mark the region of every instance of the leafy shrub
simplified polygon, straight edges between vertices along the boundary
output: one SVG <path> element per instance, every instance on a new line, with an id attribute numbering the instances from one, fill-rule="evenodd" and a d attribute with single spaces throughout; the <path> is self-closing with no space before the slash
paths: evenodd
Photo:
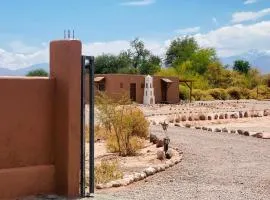
<path id="1" fill-rule="evenodd" d="M 182 85 L 180 85 L 179 88 L 179 96 L 181 100 L 185 100 L 189 99 L 189 95 L 190 91 L 189 93 L 189 88 L 186 87 Z"/>
<path id="2" fill-rule="evenodd" d="M 49 76 L 48 72 L 41 68 L 42 69 L 37 69 L 30 71 L 26 74 L 26 76 L 31 77 L 48 77 Z"/>
<path id="3" fill-rule="evenodd" d="M 96 184 L 105 183 L 115 180 L 123 178 L 123 174 L 119 169 L 118 162 L 117 160 L 109 161 L 102 160 L 100 164 L 96 166 L 95 167 L 95 182 Z"/>
<path id="4" fill-rule="evenodd" d="M 213 100 L 213 97 L 206 92 L 208 91 L 198 90 L 200 89 L 195 89 L 192 94 L 192 98 L 193 97 L 195 101 L 202 101 Z"/>
<path id="5" fill-rule="evenodd" d="M 269 99 L 270 97 L 270 88 L 268 86 L 264 85 L 260 85 L 259 87 L 258 85 L 258 91 L 259 95 L 258 95 L 260 99 Z M 253 91 L 256 92 L 254 91 L 258 92 L 257 91 L 256 87 Z"/>
<path id="6" fill-rule="evenodd" d="M 143 138 L 147 138 L 149 135 L 149 123 L 145 118 L 143 112 L 138 108 L 132 108 L 132 111 L 128 113 L 132 116 L 130 116 L 133 120 L 131 121 L 132 131 L 132 136 L 137 136 Z"/>
<path id="7" fill-rule="evenodd" d="M 228 88 L 227 91 L 228 95 L 229 93 L 230 99 L 237 100 L 241 99 L 242 95 L 241 97 L 241 89 L 237 87 L 230 87 L 232 88 Z"/>
<path id="8" fill-rule="evenodd" d="M 211 95 L 214 99 L 219 100 L 227 100 L 229 95 L 228 94 L 225 89 L 219 88 L 214 88 L 216 89 L 212 89 L 208 90 L 209 95 Z"/>

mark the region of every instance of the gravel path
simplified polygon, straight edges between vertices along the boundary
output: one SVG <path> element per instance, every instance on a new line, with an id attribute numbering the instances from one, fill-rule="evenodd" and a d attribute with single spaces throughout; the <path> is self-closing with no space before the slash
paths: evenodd
<path id="1" fill-rule="evenodd" d="M 127 187 L 112 189 L 105 191 L 101 190 L 96 194 L 95 198 L 88 198 L 98 200 L 111 200 L 115 199 L 120 200 L 180 200 L 196 199 L 203 200 L 270 200 L 270 141 L 237 135 L 222 133 L 213 133 L 175 127 L 169 127 L 168 131 L 173 145 L 179 147 L 184 153 L 183 161 L 177 165 L 167 170 L 146 179 L 147 181 L 141 181 Z M 152 133 L 162 134 L 160 127 L 152 127 Z"/>
<path id="2" fill-rule="evenodd" d="M 270 200 L 270 141 L 237 135 L 233 135 L 224 133 L 212 133 L 194 130 L 171 127 L 169 131 L 171 139 L 174 145 L 179 147 L 184 153 L 184 157 L 182 162 L 171 169 L 148 178 L 148 182 L 143 181 L 125 188 L 107 191 L 106 194 L 116 199 L 135 200 L 162 200 L 196 199 L 215 200 L 219 199 L 238 200 L 244 199 L 257 200 Z M 160 127 L 153 127 L 152 132 L 159 132 Z"/>

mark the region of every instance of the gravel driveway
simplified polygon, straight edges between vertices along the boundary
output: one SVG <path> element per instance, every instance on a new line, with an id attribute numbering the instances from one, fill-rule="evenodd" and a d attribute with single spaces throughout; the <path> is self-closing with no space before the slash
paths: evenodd
<path id="1" fill-rule="evenodd" d="M 183 150 L 184 154 L 183 161 L 174 167 L 166 171 L 153 176 L 147 179 L 148 182 L 142 181 L 128 187 L 115 190 L 111 190 L 106 192 L 112 199 L 135 200 L 162 200 L 198 199 L 213 200 L 221 199 L 236 200 L 246 199 L 253 200 L 270 200 L 270 141 L 237 135 L 222 133 L 212 133 L 189 129 L 172 127 L 168 130 L 173 144 Z M 152 132 L 160 132 L 160 127 L 152 127 Z"/>
<path id="2" fill-rule="evenodd" d="M 173 145 L 183 150 L 184 154 L 183 161 L 177 165 L 153 176 L 146 179 L 147 181 L 141 181 L 127 187 L 108 190 L 109 191 L 98 191 L 94 200 L 183 200 L 193 199 L 206 200 L 270 200 L 270 140 L 265 140 L 249 137 L 224 133 L 210 133 L 197 130 L 174 127 L 170 127 L 168 130 Z M 152 127 L 152 132 L 161 135 L 161 127 Z"/>

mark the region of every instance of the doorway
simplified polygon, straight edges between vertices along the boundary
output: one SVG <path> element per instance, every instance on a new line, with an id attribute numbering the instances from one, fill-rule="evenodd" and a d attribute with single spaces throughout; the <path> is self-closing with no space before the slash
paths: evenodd
<path id="1" fill-rule="evenodd" d="M 162 101 L 161 99 L 162 103 L 166 103 L 167 101 L 167 93 L 168 87 L 166 82 L 162 81 L 161 83 L 161 87 Z"/>
<path id="2" fill-rule="evenodd" d="M 136 101 L 136 83 L 131 83 L 130 86 L 130 98 L 132 101 Z"/>

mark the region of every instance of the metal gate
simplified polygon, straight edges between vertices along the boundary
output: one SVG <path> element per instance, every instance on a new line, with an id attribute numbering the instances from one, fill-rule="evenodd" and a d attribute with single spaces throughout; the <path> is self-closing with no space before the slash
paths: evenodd
<path id="1" fill-rule="evenodd" d="M 94 56 L 82 56 L 81 59 L 81 96 L 81 152 L 80 159 L 81 163 L 80 168 L 81 168 L 80 177 L 80 193 L 81 197 L 93 197 L 94 193 L 94 137 Z M 86 96 L 85 94 L 86 92 L 85 82 L 87 74 L 89 79 L 89 135 L 89 167 L 89 192 L 86 191 L 86 153 L 85 146 L 86 142 L 85 135 L 85 118 Z"/>

